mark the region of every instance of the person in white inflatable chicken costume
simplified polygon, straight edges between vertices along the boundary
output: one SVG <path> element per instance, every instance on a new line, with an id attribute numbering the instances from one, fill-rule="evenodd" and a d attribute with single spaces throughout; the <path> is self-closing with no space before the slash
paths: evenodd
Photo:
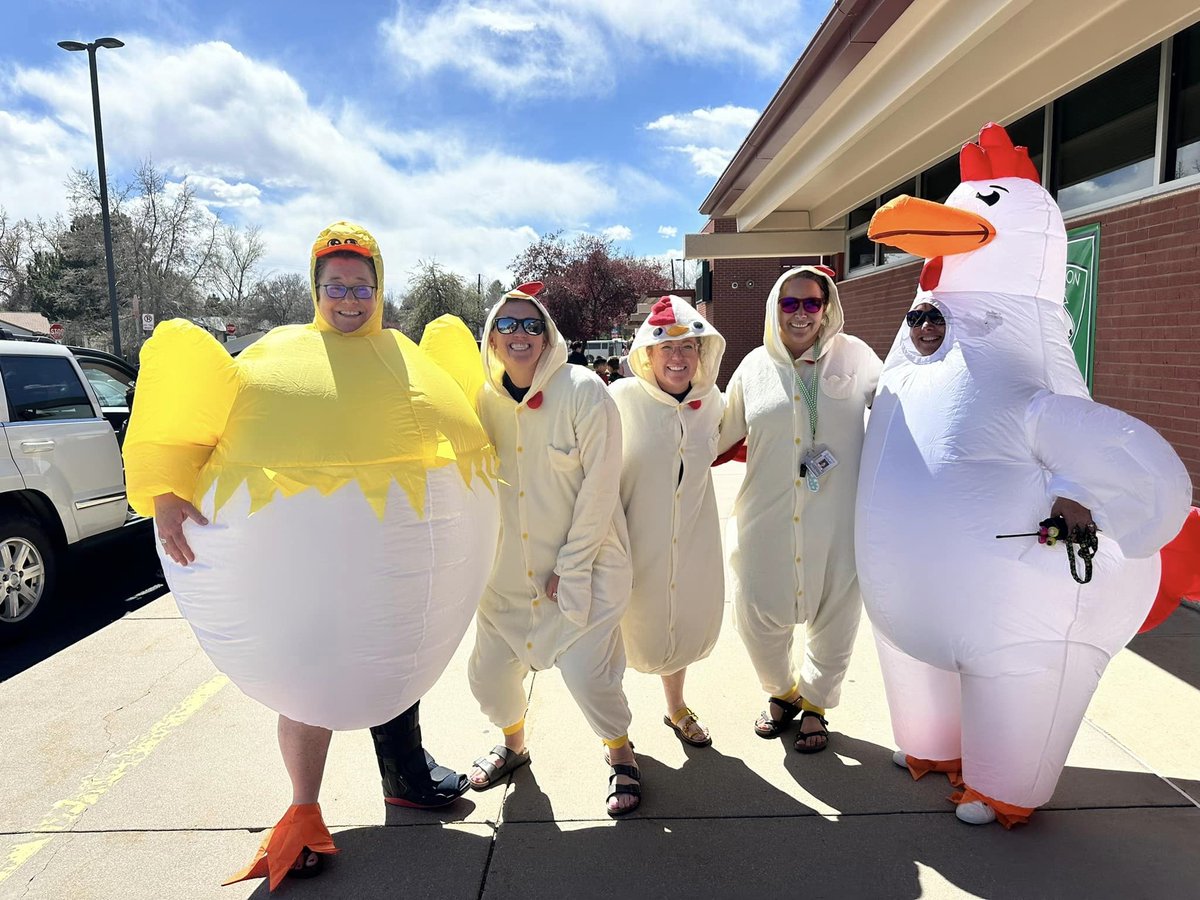
<path id="1" fill-rule="evenodd" d="M 1158 551 L 1175 536 L 1189 511 L 1191 485 L 1181 461 L 1164 439 L 1142 422 L 1091 400 L 1072 354 L 1064 299 L 1066 236 L 1061 214 L 1022 147 L 1015 149 L 1002 127 L 990 123 L 960 154 L 962 182 L 943 205 L 901 196 L 876 212 L 869 237 L 926 258 L 915 306 L 928 303 L 946 319 L 946 337 L 935 352 L 923 356 L 903 325 L 885 362 L 867 431 L 858 492 L 856 555 L 865 606 L 875 631 L 896 742 L 896 760 L 917 778 L 929 771 L 945 772 L 962 790 L 954 795 L 959 819 L 972 824 L 1022 822 L 1050 799 L 1091 696 L 1108 662 L 1134 635 L 1154 600 L 1160 578 Z M 1071 576 L 1065 545 L 1043 546 L 1033 537 L 997 540 L 1002 532 L 1029 532 L 1051 514 L 1065 516 L 1068 529 L 1099 538 L 1092 580 L 1083 585 Z"/>

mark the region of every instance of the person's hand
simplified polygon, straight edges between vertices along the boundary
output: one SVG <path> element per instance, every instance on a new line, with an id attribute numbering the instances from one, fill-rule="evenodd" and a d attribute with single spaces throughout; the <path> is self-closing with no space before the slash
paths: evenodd
<path id="1" fill-rule="evenodd" d="M 1050 517 L 1061 517 L 1065 519 L 1068 533 L 1061 538 L 1066 538 L 1073 534 L 1076 527 L 1094 532 L 1096 527 L 1090 509 L 1074 501 L 1058 496 L 1051 507 Z"/>
<path id="2" fill-rule="evenodd" d="M 196 558 L 184 535 L 183 523 L 189 519 L 200 525 L 207 525 L 208 521 L 190 502 L 172 493 L 166 493 L 154 497 L 154 516 L 160 542 L 165 553 L 179 565 L 186 566 Z"/>
<path id="3" fill-rule="evenodd" d="M 557 604 L 558 601 L 558 592 L 560 577 L 556 574 L 552 574 L 548 580 L 546 586 L 546 593 L 549 599 Z"/>

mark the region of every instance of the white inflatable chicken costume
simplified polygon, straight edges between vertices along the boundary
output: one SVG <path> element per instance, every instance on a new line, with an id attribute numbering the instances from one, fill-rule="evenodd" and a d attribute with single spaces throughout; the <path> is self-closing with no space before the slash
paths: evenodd
<path id="1" fill-rule="evenodd" d="M 916 303 L 930 303 L 943 313 L 948 327 L 940 349 L 922 357 L 903 326 L 885 362 L 867 431 L 858 494 L 856 553 L 864 601 L 876 634 L 896 741 L 914 778 L 934 769 L 962 779 L 958 818 L 977 824 L 997 819 L 1011 827 L 1050 799 L 1087 706 L 1108 661 L 1133 637 L 1154 599 L 1159 582 L 1159 549 L 1177 534 L 1190 507 L 1191 487 L 1185 468 L 1167 442 L 1144 423 L 1090 400 L 1068 342 L 1069 319 L 1063 306 L 1067 238 L 1060 210 L 1041 184 L 1024 148 L 1014 148 L 1002 127 L 990 123 L 961 153 L 962 182 L 943 205 L 902 196 L 881 208 L 871 221 L 870 238 L 927 258 Z M 1034 531 L 1060 496 L 1088 507 L 1100 531 L 1092 581 L 1080 585 L 1071 577 L 1063 543 L 1047 548 L 1033 538 L 997 540 L 998 533 Z"/>

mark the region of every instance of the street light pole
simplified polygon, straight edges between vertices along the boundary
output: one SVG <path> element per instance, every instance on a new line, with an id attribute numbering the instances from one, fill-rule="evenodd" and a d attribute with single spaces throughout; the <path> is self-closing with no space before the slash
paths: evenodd
<path id="1" fill-rule="evenodd" d="M 59 41 L 58 46 L 69 51 L 87 50 L 88 55 L 94 118 L 94 129 L 96 142 L 100 198 L 109 301 L 110 307 L 114 354 L 120 357 L 121 351 L 118 299 L 116 289 L 114 256 L 113 252 L 105 160 L 103 142 L 96 58 L 96 48 L 101 47 L 111 49 L 123 47 L 123 41 L 107 36 L 86 44 L 75 41 Z"/>

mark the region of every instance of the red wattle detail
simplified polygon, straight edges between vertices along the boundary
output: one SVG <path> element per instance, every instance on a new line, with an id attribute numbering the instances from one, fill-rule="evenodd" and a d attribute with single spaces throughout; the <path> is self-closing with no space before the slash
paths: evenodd
<path id="1" fill-rule="evenodd" d="M 647 320 L 648 324 L 655 326 L 675 324 L 677 322 L 671 302 L 669 297 L 663 296 L 652 307 L 651 314 Z"/>
<path id="2" fill-rule="evenodd" d="M 937 256 L 928 259 L 924 264 L 919 280 L 919 284 L 920 288 L 926 291 L 931 291 L 936 288 L 940 280 L 943 264 L 943 257 Z"/>
<path id="3" fill-rule="evenodd" d="M 833 268 L 823 265 L 816 265 L 812 267 L 832 280 L 836 280 L 836 274 Z"/>
<path id="4" fill-rule="evenodd" d="M 535 410 L 539 408 L 543 402 L 543 393 L 540 391 L 528 399 L 526 404 L 528 408 Z"/>
<path id="5" fill-rule="evenodd" d="M 692 400 L 694 401 L 689 401 L 687 405 L 692 409 L 697 410 L 701 408 L 702 404 L 702 400 Z"/>

